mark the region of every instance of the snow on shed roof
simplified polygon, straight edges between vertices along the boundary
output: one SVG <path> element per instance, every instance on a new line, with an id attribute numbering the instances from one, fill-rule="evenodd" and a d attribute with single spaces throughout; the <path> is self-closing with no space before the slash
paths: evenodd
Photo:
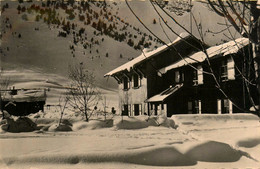
<path id="1" fill-rule="evenodd" d="M 142 61 L 143 61 L 151 57 L 164 51 L 169 47 L 167 46 L 171 46 L 175 44 L 181 40 L 183 38 L 189 37 L 190 36 L 189 34 L 184 32 L 180 34 L 180 37 L 179 37 L 172 42 L 166 45 L 164 45 L 152 51 L 146 52 L 145 49 L 141 55 L 126 63 L 109 72 L 104 75 L 106 78 L 106 76 L 110 76 L 114 74 L 125 70 L 129 71 L 136 65 Z"/>
<path id="2" fill-rule="evenodd" d="M 231 54 L 237 53 L 240 49 L 248 45 L 249 43 L 249 39 L 247 38 L 238 38 L 238 39 L 219 45 L 208 48 L 207 51 L 209 58 L 211 58 L 217 55 L 221 55 L 225 56 Z M 206 54 L 203 52 L 201 51 L 189 56 L 189 58 L 186 58 L 175 63 L 164 68 L 160 69 L 160 73 L 164 74 L 168 71 L 172 69 L 173 69 L 184 66 L 189 64 L 198 63 L 202 62 L 206 60 Z"/>
<path id="3" fill-rule="evenodd" d="M 30 102 L 45 101 L 46 99 L 46 95 L 45 91 L 33 90 L 19 90 L 17 94 L 16 95 L 12 95 L 8 93 L 8 94 L 2 97 L 3 102 L 4 101 L 19 102 Z"/>
<path id="4" fill-rule="evenodd" d="M 165 90 L 159 94 L 156 95 L 146 100 L 145 102 L 150 102 L 148 103 L 153 102 L 163 102 L 166 98 L 170 96 L 179 90 L 183 85 L 184 84 L 177 84 L 176 86 L 172 87 L 169 88 Z"/>

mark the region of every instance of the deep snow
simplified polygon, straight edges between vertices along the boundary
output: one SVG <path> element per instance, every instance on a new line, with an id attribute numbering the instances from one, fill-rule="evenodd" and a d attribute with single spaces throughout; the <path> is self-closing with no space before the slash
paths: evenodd
<path id="1" fill-rule="evenodd" d="M 129 117 L 124 117 L 122 122 L 122 117 L 113 117 L 113 127 L 110 120 L 105 124 L 97 120 L 93 120 L 89 123 L 78 121 L 72 121 L 72 132 L 55 132 L 51 130 L 47 131 L 23 133 L 16 134 L 12 133 L 0 133 L 0 153 L 2 161 L 0 167 L 3 168 L 87 168 L 161 168 L 165 167 L 190 168 L 255 168 L 259 167 L 260 147 L 260 125 L 258 117 L 247 114 L 235 114 L 233 115 L 178 115 L 167 119 L 161 120 L 161 124 L 165 124 L 173 120 L 178 127 L 175 129 L 169 126 L 157 125 L 153 122 L 149 122 L 144 116 L 127 118 Z M 119 122 L 124 123 L 129 127 L 134 126 L 139 126 L 139 129 L 120 128 Z M 55 124 L 55 122 L 48 120 L 39 120 L 37 124 Z M 144 124 L 151 124 L 144 127 Z M 135 125 L 137 121 L 139 125 Z"/>

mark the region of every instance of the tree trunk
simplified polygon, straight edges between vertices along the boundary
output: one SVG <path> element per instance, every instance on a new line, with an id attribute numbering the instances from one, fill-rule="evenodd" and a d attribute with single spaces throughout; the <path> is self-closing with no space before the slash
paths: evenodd
<path id="1" fill-rule="evenodd" d="M 252 41 L 253 51 L 253 55 L 255 72 L 258 93 L 258 115 L 260 118 L 260 75 L 260 71 L 259 67 L 260 63 L 260 19 L 259 14 L 260 10 L 257 7 L 257 2 L 252 2 L 251 7 L 251 11 L 253 19 L 253 22 L 252 27 L 250 33 L 250 38 Z"/>
<path id="2" fill-rule="evenodd" d="M 85 113 L 86 122 L 88 122 L 89 121 L 87 111 L 85 108 L 84 115 Z"/>
<path id="3" fill-rule="evenodd" d="M 258 67 L 257 72 L 257 78 L 256 82 L 257 81 L 258 97 L 259 101 L 258 99 L 258 110 L 259 108 L 258 112 L 259 118 L 260 116 L 260 65 L 259 67 L 260 63 L 260 18 L 258 15 L 257 22 L 257 37 L 258 41 L 257 39 L 256 51 L 256 55 L 255 62 L 256 62 Z"/>

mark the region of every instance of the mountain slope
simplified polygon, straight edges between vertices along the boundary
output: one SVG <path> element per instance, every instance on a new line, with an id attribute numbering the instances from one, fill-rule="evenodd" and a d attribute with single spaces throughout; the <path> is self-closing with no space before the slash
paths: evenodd
<path id="1" fill-rule="evenodd" d="M 147 47 L 154 48 L 161 45 L 156 38 L 151 35 L 139 22 L 130 11 L 125 2 L 107 2 L 106 5 L 98 2 L 90 3 L 88 9 L 84 10 L 82 4 L 75 2 L 75 5 L 58 6 L 54 4 L 47 7 L 47 3 L 36 2 L 32 3 L 25 2 L 21 4 L 17 2 L 3 1 L 2 6 L 8 3 L 8 8 L 5 9 L 1 16 L 1 65 L 4 69 L 8 69 L 7 65 L 18 65 L 25 68 L 34 68 L 47 73 L 56 73 L 65 76 L 68 74 L 68 66 L 72 64 L 83 62 L 89 70 L 93 71 L 100 86 L 110 87 L 115 88 L 116 84 L 114 80 L 108 80 L 103 78 L 104 74 L 120 65 L 141 54 L 142 48 Z M 219 17 L 206 6 L 197 2 L 193 2 L 192 10 L 195 17 L 202 26 L 204 34 L 205 42 L 211 45 L 221 42 L 224 38 L 223 34 L 212 34 L 210 31 L 216 32 L 226 27 L 217 23 L 224 23 L 223 18 Z M 164 23 L 160 24 L 159 16 L 157 15 L 149 1 L 131 1 L 129 4 L 144 23 L 161 39 L 168 43 L 177 37 Z M 171 13 L 172 16 L 188 29 L 190 29 L 189 13 L 185 13 L 181 16 Z M 178 34 L 185 31 L 175 24 L 170 17 L 163 14 L 164 18 L 172 29 Z M 198 37 L 198 31 L 193 21 L 192 32 Z M 99 28 L 98 23 L 106 24 L 106 28 Z M 90 23 L 87 23 L 89 18 L 91 18 Z M 22 10 L 16 10 L 20 6 Z M 112 29 L 108 29 L 111 24 Z M 167 37 L 163 30 L 165 30 Z"/>

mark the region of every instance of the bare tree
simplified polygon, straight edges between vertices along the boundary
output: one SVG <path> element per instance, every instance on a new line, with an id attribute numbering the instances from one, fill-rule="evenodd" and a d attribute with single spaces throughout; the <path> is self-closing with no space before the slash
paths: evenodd
<path id="1" fill-rule="evenodd" d="M 103 108 L 104 121 L 105 119 L 106 121 L 106 117 L 108 113 L 107 111 L 108 105 L 106 96 L 103 96 L 102 99 L 102 103 L 101 101 Z"/>
<path id="2" fill-rule="evenodd" d="M 60 110 L 59 110 L 61 114 L 59 122 L 59 127 L 61 125 L 63 116 L 64 114 L 64 112 L 67 107 L 66 108 L 68 101 L 68 97 L 62 97 L 62 95 L 59 99 L 59 105 L 58 105 Z"/>
<path id="3" fill-rule="evenodd" d="M 219 0 L 215 1 L 211 0 L 207 0 L 208 3 L 212 10 L 220 16 L 225 18 L 235 29 L 238 32 L 244 37 L 249 38 L 250 41 L 252 45 L 252 49 L 253 53 L 251 57 L 254 63 L 255 79 L 256 84 L 258 89 L 259 102 L 258 104 L 260 107 L 260 75 L 259 77 L 260 71 L 259 65 L 260 63 L 260 16 L 259 18 L 260 12 L 260 5 L 258 1 L 256 0 L 245 0 L 241 1 L 223 0 Z M 260 116 L 260 108 L 258 107 L 259 114 Z M 246 15 L 249 14 L 249 16 Z"/>
<path id="4" fill-rule="evenodd" d="M 95 79 L 94 75 L 85 68 L 84 69 L 83 63 L 79 63 L 81 64 L 74 66 L 70 66 L 69 71 L 69 76 L 71 80 L 71 85 L 67 92 L 67 94 L 68 104 L 74 108 L 76 110 L 84 114 L 86 122 L 87 121 L 88 122 L 90 118 L 97 106 L 100 99 L 100 93 L 97 88 L 95 84 Z"/>

